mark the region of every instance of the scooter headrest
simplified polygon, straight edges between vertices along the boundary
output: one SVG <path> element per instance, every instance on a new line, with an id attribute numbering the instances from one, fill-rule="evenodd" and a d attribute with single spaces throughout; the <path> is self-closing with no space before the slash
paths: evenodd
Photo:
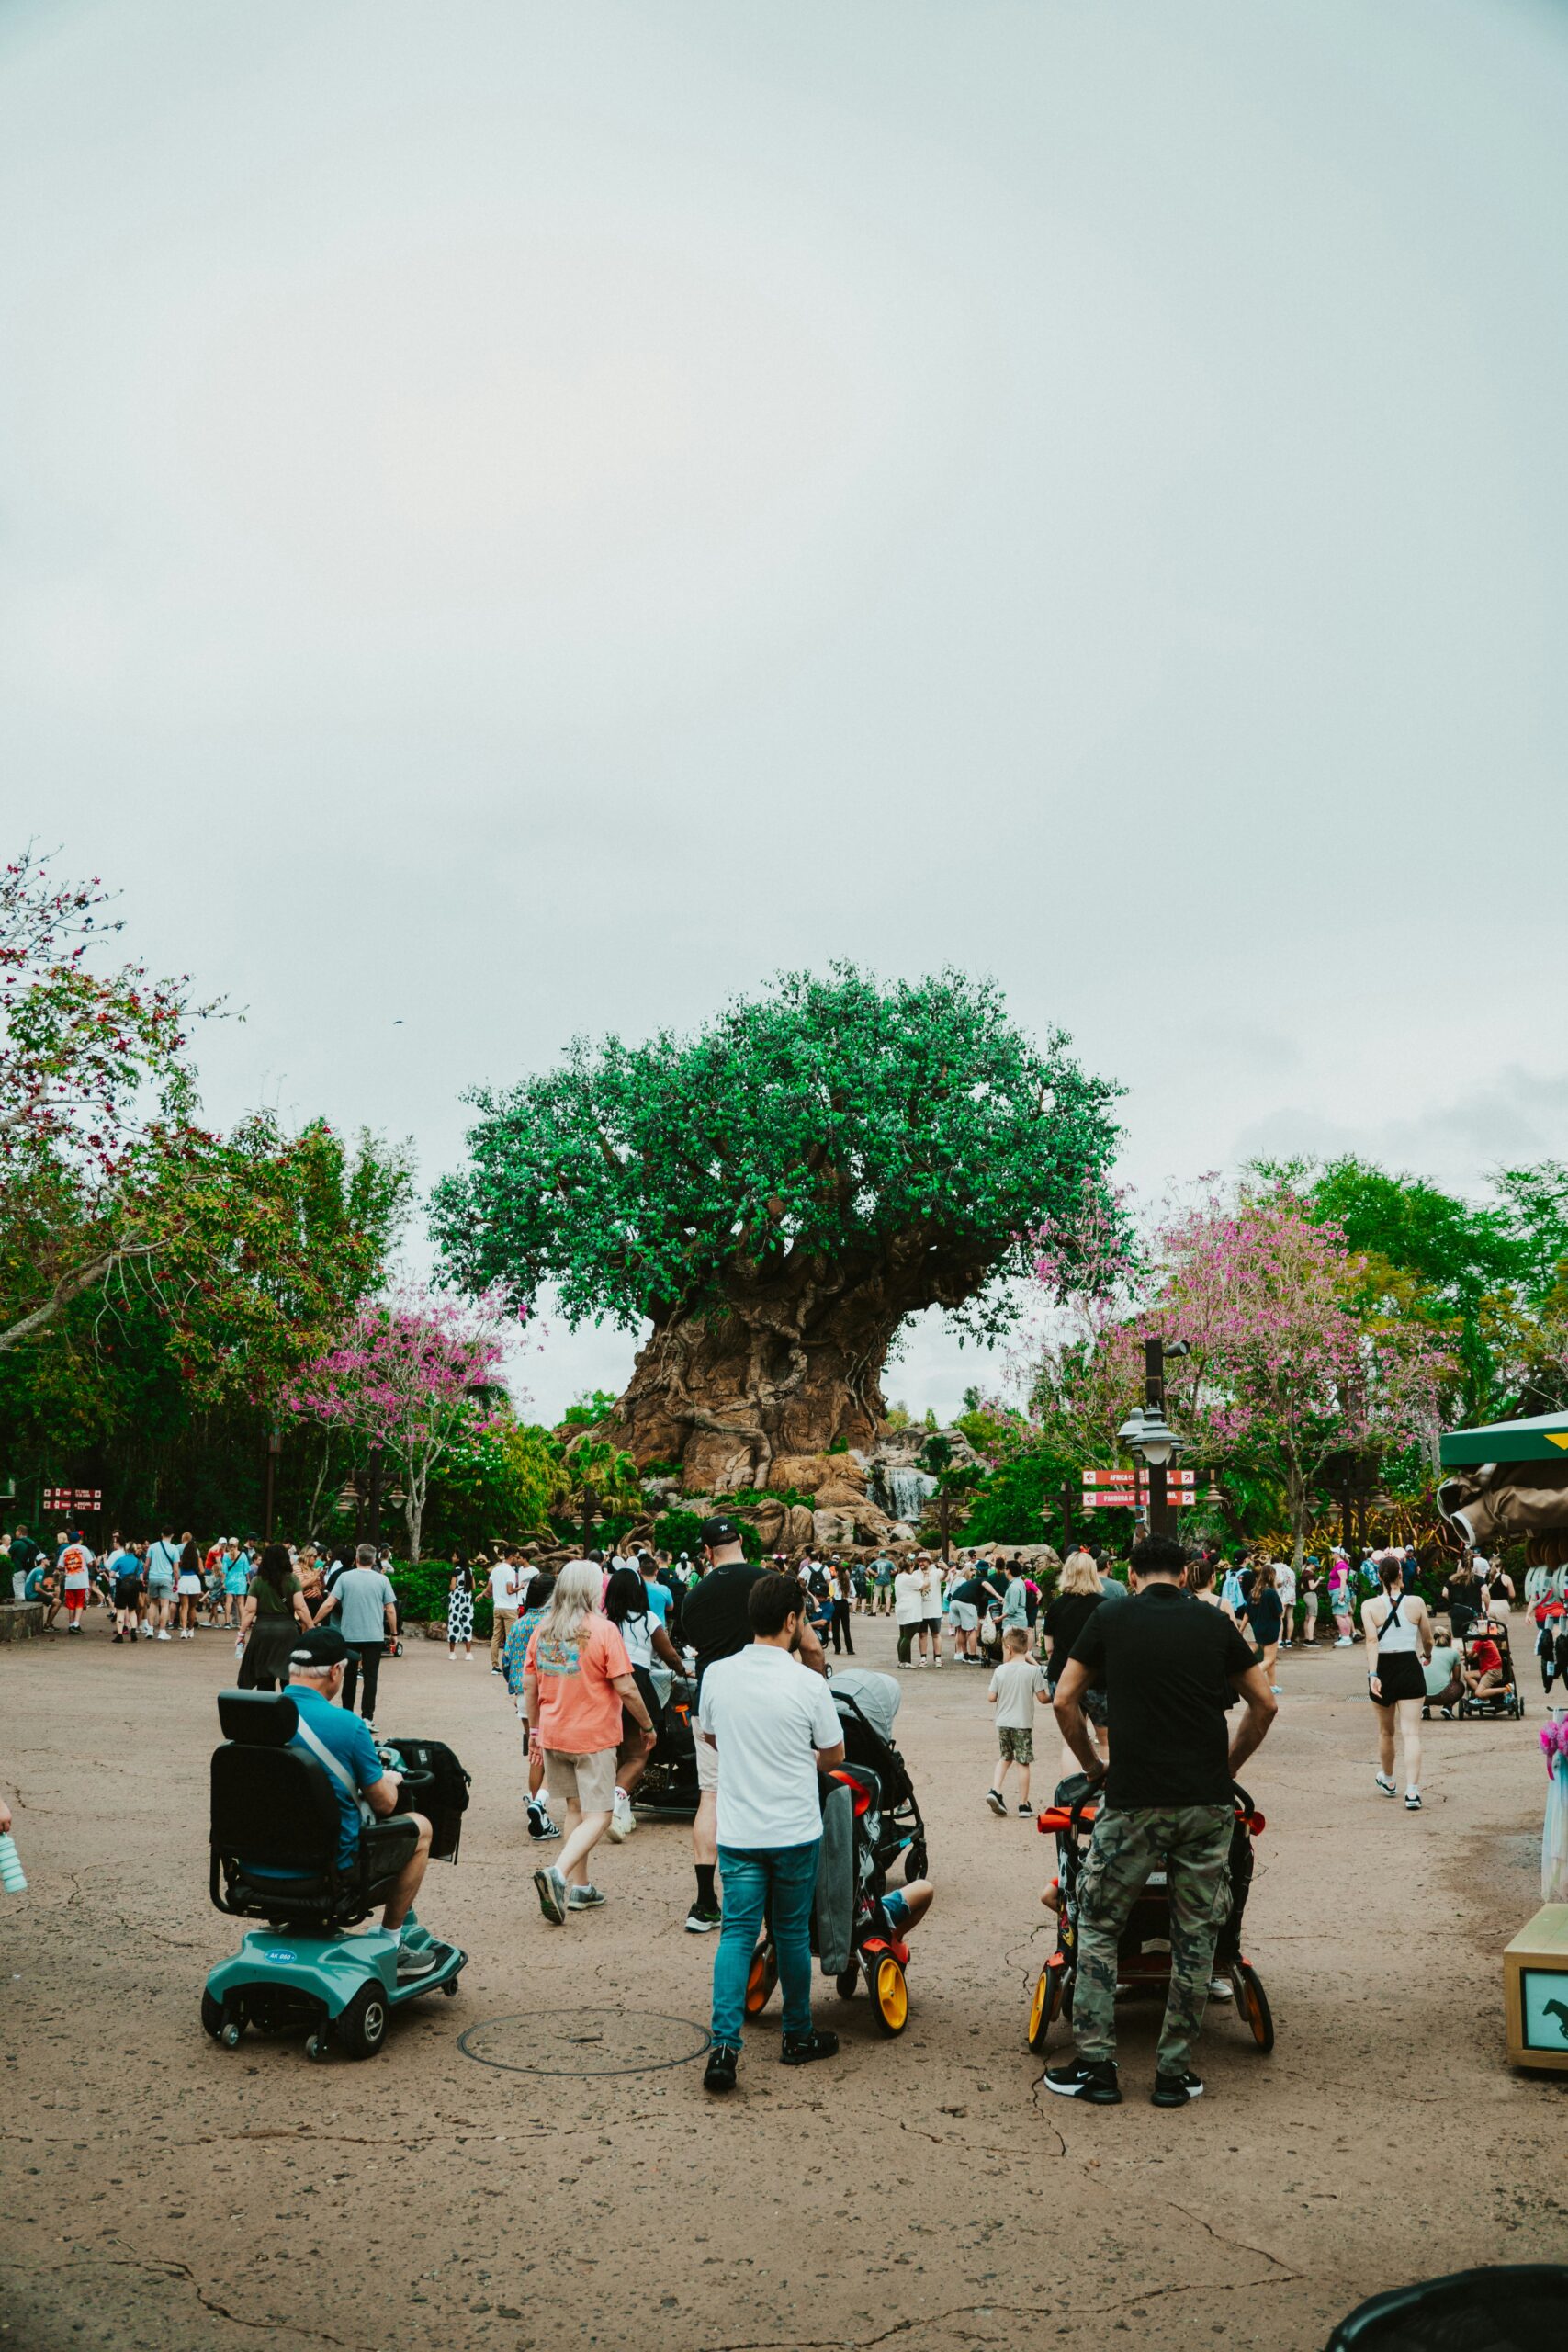
<path id="1" fill-rule="evenodd" d="M 295 1701 L 285 1692 L 276 1693 L 237 1690 L 219 1693 L 218 1705 L 221 1728 L 229 1740 L 250 1745 L 280 1747 L 291 1740 L 298 1727 L 298 1712 Z"/>

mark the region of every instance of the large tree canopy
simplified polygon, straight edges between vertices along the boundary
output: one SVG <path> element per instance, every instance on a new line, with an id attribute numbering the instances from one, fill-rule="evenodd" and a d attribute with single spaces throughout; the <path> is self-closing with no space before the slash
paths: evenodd
<path id="1" fill-rule="evenodd" d="M 936 1303 L 963 1315 L 972 1329 L 999 1329 L 1012 1306 L 1001 1278 L 1026 1269 L 1031 1233 L 1072 1230 L 1089 1194 L 1099 1194 L 1114 1147 L 1113 1085 L 1083 1072 L 1056 1032 L 1037 1048 L 1010 1022 L 998 989 L 953 972 L 887 985 L 841 964 L 826 978 L 785 975 L 760 1000 L 736 1002 L 694 1038 L 662 1033 L 643 1045 L 575 1043 L 561 1068 L 502 1092 L 479 1092 L 469 1169 L 437 1188 L 434 1222 L 449 1270 L 471 1290 L 497 1283 L 521 1303 L 553 1280 L 570 1322 L 593 1315 L 655 1327 L 622 1408 L 643 1459 L 650 1447 L 682 1455 L 693 1430 L 747 1440 L 754 1476 L 773 1454 L 871 1431 L 887 1343 L 903 1317 Z M 655 1388 L 660 1409 L 638 1414 Z M 705 1336 L 694 1355 L 691 1326 Z"/>

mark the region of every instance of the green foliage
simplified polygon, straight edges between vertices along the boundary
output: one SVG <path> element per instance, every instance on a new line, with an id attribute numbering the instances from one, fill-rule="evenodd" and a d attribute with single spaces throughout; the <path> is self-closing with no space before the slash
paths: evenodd
<path id="1" fill-rule="evenodd" d="M 500 1542 L 521 1543 L 545 1532 L 549 1526 L 549 1500 L 555 1489 L 558 1451 L 552 1434 L 544 1429 L 512 1421 L 455 1447 L 431 1471 L 425 1518 L 434 1542 L 443 1548 L 460 1548 L 469 1555 L 480 1547 L 492 1554 Z"/>
<path id="2" fill-rule="evenodd" d="M 615 1392 L 593 1390 L 577 1398 L 566 1410 L 560 1427 L 573 1429 L 597 1426 L 613 1411 L 618 1400 Z"/>
<path id="3" fill-rule="evenodd" d="M 1005 1460 L 977 1488 L 974 1507 L 955 1539 L 964 1546 L 986 1543 L 1016 1544 L 1062 1543 L 1065 1532 L 1057 1498 L 1064 1480 L 1077 1487 L 1078 1467 L 1053 1447 L 1038 1446 Z M 1122 1514 L 1106 1515 L 1119 1520 Z"/>
<path id="4" fill-rule="evenodd" d="M 701 1530 L 706 1515 L 676 1510 L 663 1512 L 655 1522 L 652 1541 L 654 1549 L 668 1551 L 677 1557 L 684 1551 L 694 1562 L 702 1558 Z M 743 1553 L 748 1559 L 755 1561 L 761 1557 L 761 1544 L 755 1528 L 742 1518 L 739 1522 Z M 726 1497 L 726 1503 L 739 1502 L 740 1497 Z"/>
<path id="5" fill-rule="evenodd" d="M 882 984 L 842 964 L 823 979 L 789 974 L 761 1000 L 736 1002 L 695 1038 L 662 1033 L 642 1046 L 578 1041 L 562 1067 L 502 1093 L 478 1092 L 468 1170 L 436 1187 L 433 1226 L 449 1268 L 469 1288 L 498 1282 L 521 1300 L 555 1280 L 570 1322 L 604 1314 L 624 1325 L 692 1312 L 822 1256 L 864 1263 L 905 1312 L 933 1304 L 971 1310 L 976 1328 L 998 1329 L 1013 1307 L 1000 1275 L 1023 1269 L 1031 1229 L 1072 1221 L 1114 1151 L 1113 1088 L 1081 1070 L 1056 1033 L 1038 1050 L 1010 1023 L 996 989 L 951 971 L 919 982 Z"/>
<path id="6" fill-rule="evenodd" d="M 1568 1262 L 1568 1170 L 1555 1160 L 1502 1172 L 1494 1180 L 1498 1201 L 1479 1206 L 1418 1178 L 1391 1172 L 1348 1155 L 1316 1170 L 1298 1170 L 1297 1180 L 1314 1216 L 1339 1224 L 1351 1249 L 1368 1260 L 1364 1287 L 1368 1309 L 1410 1317 L 1433 1328 L 1452 1353 L 1460 1374 L 1450 1402 L 1454 1419 L 1480 1421 L 1516 1409 L 1545 1410 L 1564 1393 L 1560 1347 L 1554 1346 L 1553 1293 Z"/>
<path id="7" fill-rule="evenodd" d="M 700 1556 L 703 1517 L 691 1511 L 671 1510 L 661 1513 L 654 1524 L 653 1542 L 655 1550 L 667 1551 L 678 1558 L 683 1551 L 694 1560 Z"/>
<path id="8" fill-rule="evenodd" d="M 419 1563 L 396 1565 L 389 1575 L 405 1620 L 412 1623 L 443 1623 L 447 1615 L 453 1562 L 443 1559 L 422 1559 Z M 474 1639 L 488 1641 L 493 1625 L 493 1608 L 487 1588 L 474 1592 Z"/>

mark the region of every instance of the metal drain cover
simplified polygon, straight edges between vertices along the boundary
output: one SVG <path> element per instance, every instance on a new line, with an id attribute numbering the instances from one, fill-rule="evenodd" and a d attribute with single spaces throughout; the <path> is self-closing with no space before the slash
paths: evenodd
<path id="1" fill-rule="evenodd" d="M 607 2008 L 541 2010 L 471 2025 L 459 2038 L 458 2048 L 469 2058 L 498 2068 L 536 2075 L 592 2077 L 677 2068 L 703 2055 L 710 2044 L 708 2030 L 692 2021 L 649 2012 Z"/>

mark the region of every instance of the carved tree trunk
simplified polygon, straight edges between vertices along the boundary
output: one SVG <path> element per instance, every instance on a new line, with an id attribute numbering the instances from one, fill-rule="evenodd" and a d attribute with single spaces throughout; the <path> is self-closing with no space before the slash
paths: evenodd
<path id="1" fill-rule="evenodd" d="M 773 1462 L 782 1457 L 825 1453 L 837 1442 L 869 1446 L 886 1408 L 879 1383 L 892 1339 L 906 1315 L 931 1303 L 957 1304 L 976 1287 L 973 1270 L 939 1265 L 921 1238 L 913 1237 L 882 1259 L 867 1262 L 787 1260 L 770 1280 L 738 1281 L 724 1303 L 659 1317 L 616 1409 L 617 1438 L 641 1464 L 655 1461 L 679 1463 L 688 1487 L 709 1493 L 767 1487 Z"/>

